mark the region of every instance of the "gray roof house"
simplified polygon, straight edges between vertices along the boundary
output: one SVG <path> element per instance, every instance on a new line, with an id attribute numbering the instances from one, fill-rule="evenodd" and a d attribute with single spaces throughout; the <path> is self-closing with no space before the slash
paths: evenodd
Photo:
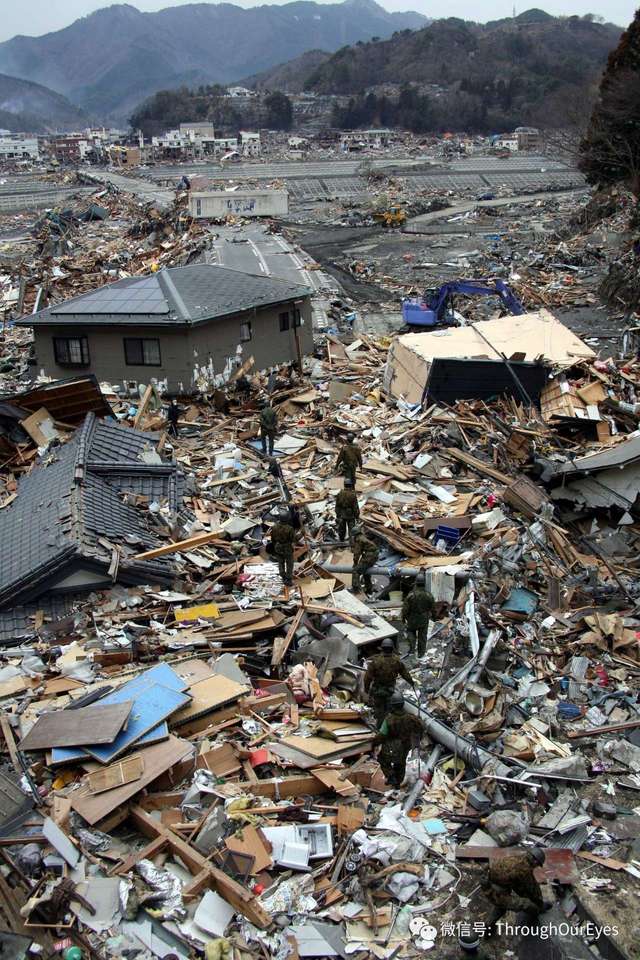
<path id="1" fill-rule="evenodd" d="M 0 513 L 0 642 L 9 642 L 29 630 L 30 617 L 38 608 L 56 617 L 66 608 L 63 600 L 120 582 L 126 584 L 169 583 L 175 574 L 170 559 L 135 560 L 135 555 L 163 544 L 151 513 L 133 502 L 136 497 L 166 502 L 175 516 L 181 507 L 184 477 L 175 462 L 162 462 L 155 451 L 158 437 L 88 415 L 69 443 L 48 450 L 42 462 L 19 482 L 16 499 Z"/>
<path id="2" fill-rule="evenodd" d="M 268 276 L 249 274 L 216 265 L 200 263 L 164 269 L 150 275 L 123 279 L 69 300 L 54 304 L 15 323 L 33 327 L 37 365 L 53 378 L 69 377 L 71 369 L 94 374 L 99 380 L 134 385 L 154 381 L 165 384 L 170 392 L 191 392 L 204 377 L 222 373 L 241 350 L 243 359 L 253 356 L 256 369 L 264 369 L 279 363 L 296 361 L 299 349 L 303 355 L 314 350 L 309 287 Z"/>

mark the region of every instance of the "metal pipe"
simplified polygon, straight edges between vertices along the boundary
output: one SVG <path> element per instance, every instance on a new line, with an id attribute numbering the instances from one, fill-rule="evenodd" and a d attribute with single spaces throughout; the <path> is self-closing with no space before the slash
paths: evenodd
<path id="1" fill-rule="evenodd" d="M 394 576 L 398 575 L 402 576 L 415 577 L 419 576 L 424 573 L 424 568 L 408 566 L 399 563 L 390 567 L 379 565 L 375 565 L 369 568 L 368 573 L 375 575 Z M 322 568 L 327 572 L 346 573 L 353 573 L 353 564 L 322 564 Z"/>
<path id="2" fill-rule="evenodd" d="M 418 779 L 412 788 L 404 802 L 402 808 L 402 813 L 407 814 L 415 805 L 416 801 L 427 785 L 431 783 L 433 772 L 444 750 L 441 744 L 435 744 L 428 758 Z"/>
<path id="3" fill-rule="evenodd" d="M 406 699 L 405 704 L 405 709 L 421 721 L 428 736 L 436 743 L 440 744 L 455 755 L 460 757 L 467 765 L 478 771 L 482 770 L 486 764 L 492 763 L 496 774 L 508 777 L 512 772 L 511 768 L 507 766 L 497 757 L 477 744 L 457 734 L 426 711 L 413 701 Z"/>

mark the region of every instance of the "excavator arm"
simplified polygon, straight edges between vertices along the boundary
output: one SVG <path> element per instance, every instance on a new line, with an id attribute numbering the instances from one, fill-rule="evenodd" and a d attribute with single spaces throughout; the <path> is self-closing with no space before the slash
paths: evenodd
<path id="1" fill-rule="evenodd" d="M 446 324 L 447 308 L 451 305 L 454 295 L 479 296 L 498 296 L 508 311 L 513 315 L 522 315 L 525 311 L 522 304 L 505 281 L 500 279 L 495 280 L 484 279 L 480 280 L 461 280 L 448 283 L 425 293 L 421 301 L 404 301 L 403 306 L 403 318 L 409 326 L 430 327 Z"/>

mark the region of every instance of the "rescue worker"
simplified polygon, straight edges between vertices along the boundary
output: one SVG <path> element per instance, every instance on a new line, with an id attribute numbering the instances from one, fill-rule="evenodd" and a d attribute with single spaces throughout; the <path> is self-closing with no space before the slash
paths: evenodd
<path id="1" fill-rule="evenodd" d="M 212 398 L 215 411 L 226 415 L 229 413 L 230 405 L 226 394 L 224 390 L 217 388 L 213 391 Z"/>
<path id="2" fill-rule="evenodd" d="M 394 644 L 392 638 L 385 638 L 381 645 L 381 654 L 372 658 L 368 665 L 364 679 L 364 690 L 368 697 L 368 701 L 373 711 L 377 725 L 380 726 L 387 712 L 390 699 L 394 691 L 397 678 L 401 677 L 413 685 L 413 681 L 407 667 L 395 653 Z"/>
<path id="3" fill-rule="evenodd" d="M 290 586 L 293 582 L 294 554 L 295 530 L 291 523 L 291 513 L 287 506 L 280 506 L 278 513 L 278 520 L 271 529 L 271 551 L 277 559 L 280 577 L 285 585 Z"/>
<path id="4" fill-rule="evenodd" d="M 357 524 L 352 527 L 352 548 L 353 556 L 352 587 L 354 594 L 361 591 L 361 577 L 363 582 L 365 592 L 370 595 L 374 589 L 369 571 L 376 563 L 379 555 L 379 550 L 375 543 L 366 536 L 361 525 Z"/>
<path id="5" fill-rule="evenodd" d="M 534 875 L 535 869 L 544 863 L 545 853 L 542 848 L 536 847 L 529 850 L 519 850 L 510 855 L 490 861 L 486 878 L 481 885 L 487 898 L 494 907 L 488 926 L 490 932 L 497 921 L 509 911 L 525 912 L 533 918 L 545 909 L 541 888 Z"/>
<path id="6" fill-rule="evenodd" d="M 335 508 L 338 536 L 338 540 L 344 540 L 347 532 L 351 540 L 353 528 L 359 517 L 359 507 L 357 495 L 354 488 L 354 484 L 350 477 L 346 477 L 344 483 L 344 488 L 337 495 L 335 504 Z"/>
<path id="7" fill-rule="evenodd" d="M 260 415 L 260 434 L 263 454 L 273 455 L 274 444 L 277 431 L 278 420 L 276 412 L 271 406 L 269 400 L 264 400 Z"/>
<path id="8" fill-rule="evenodd" d="M 168 431 L 171 436 L 178 437 L 179 433 L 178 426 L 179 419 L 182 411 L 178 405 L 176 399 L 173 399 L 170 404 L 167 415 Z"/>
<path id="9" fill-rule="evenodd" d="M 382 744 L 378 759 L 388 784 L 398 788 L 405 777 L 406 759 L 411 749 L 419 744 L 424 731 L 422 722 L 404 711 L 404 698 L 400 692 L 394 691 L 390 698 L 388 710 L 374 742 Z"/>
<path id="10" fill-rule="evenodd" d="M 245 374 L 241 374 L 236 380 L 235 385 L 236 393 L 239 399 L 241 398 L 246 402 L 251 393 L 251 385 Z"/>
<path id="11" fill-rule="evenodd" d="M 347 434 L 347 441 L 341 448 L 338 455 L 336 463 L 336 469 L 346 478 L 350 478 L 355 488 L 356 475 L 357 468 L 362 468 L 363 463 L 362 452 L 359 446 L 355 442 L 355 437 L 353 433 Z"/>
<path id="12" fill-rule="evenodd" d="M 417 643 L 417 654 L 419 658 L 425 655 L 430 618 L 435 614 L 435 602 L 433 596 L 425 588 L 422 583 L 416 580 L 412 589 L 403 600 L 402 619 L 405 626 L 405 636 L 409 643 L 410 651 L 413 655 L 416 651 L 416 641 Z"/>

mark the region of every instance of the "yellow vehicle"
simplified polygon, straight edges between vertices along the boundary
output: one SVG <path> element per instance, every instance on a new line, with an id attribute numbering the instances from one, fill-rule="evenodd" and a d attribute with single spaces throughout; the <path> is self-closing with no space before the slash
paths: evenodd
<path id="1" fill-rule="evenodd" d="M 407 218 L 406 212 L 400 206 L 392 206 L 384 210 L 375 212 L 373 216 L 376 221 L 387 227 L 394 227 L 401 226 L 406 222 Z"/>

